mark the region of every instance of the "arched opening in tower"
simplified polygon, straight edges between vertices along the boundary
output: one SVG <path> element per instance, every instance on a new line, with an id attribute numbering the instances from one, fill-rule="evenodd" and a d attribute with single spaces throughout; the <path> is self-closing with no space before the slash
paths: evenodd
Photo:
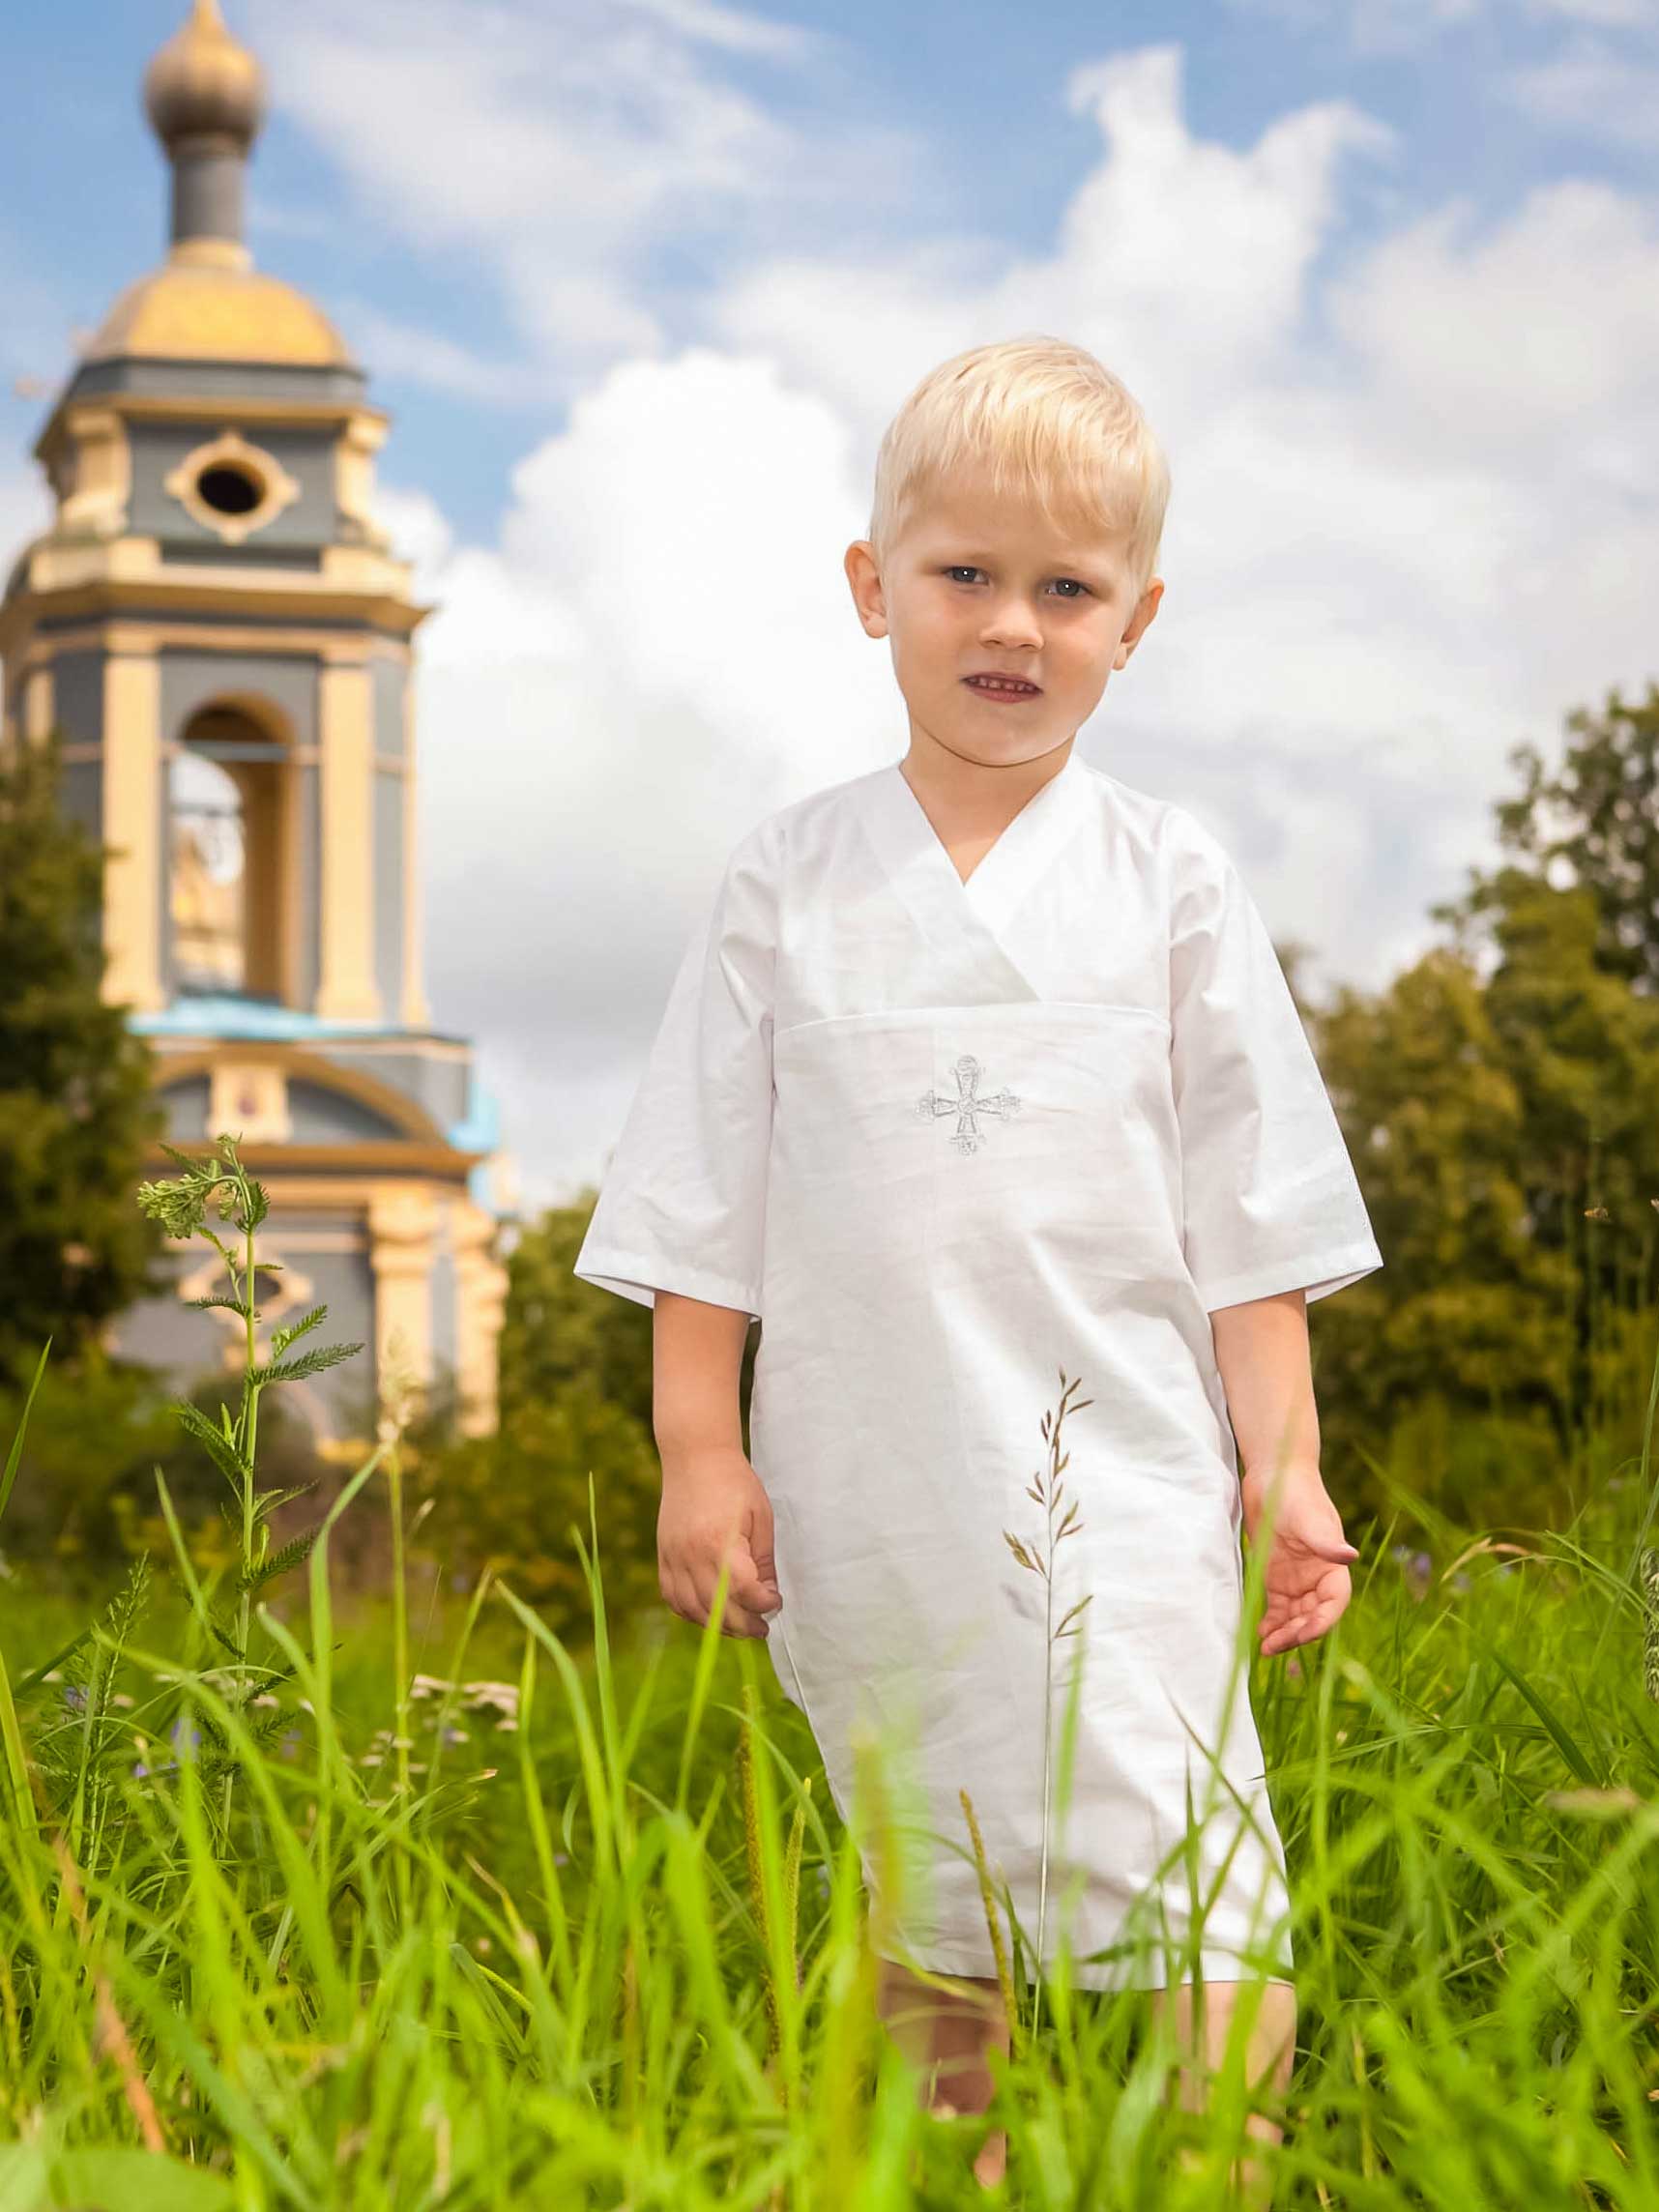
<path id="1" fill-rule="evenodd" d="M 167 900 L 171 986 L 178 995 L 225 995 L 292 1003 L 288 921 L 291 912 L 290 759 L 286 745 L 239 704 L 218 703 L 200 710 L 185 726 L 169 767 Z"/>

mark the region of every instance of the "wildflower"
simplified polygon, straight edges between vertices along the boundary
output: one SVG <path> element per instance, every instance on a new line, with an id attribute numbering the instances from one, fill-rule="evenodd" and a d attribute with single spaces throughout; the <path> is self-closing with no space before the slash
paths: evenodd
<path id="1" fill-rule="evenodd" d="M 174 1725 L 169 1733 L 169 1739 L 180 1753 L 187 1756 L 193 1754 L 200 1744 L 200 1733 L 194 1727 L 181 1718 Z"/>
<path id="2" fill-rule="evenodd" d="M 299 1729 L 290 1729 L 285 1734 L 279 1746 L 279 1756 L 286 1760 L 296 1757 L 302 1738 Z"/>
<path id="3" fill-rule="evenodd" d="M 419 1701 L 449 1692 L 454 1687 L 452 1683 L 437 1676 L 418 1672 L 413 1678 L 409 1694 L 412 1700 Z"/>
<path id="4" fill-rule="evenodd" d="M 1285 1672 L 1293 1679 L 1301 1679 L 1304 1672 L 1301 1664 L 1293 1652 L 1287 1659 Z"/>
<path id="5" fill-rule="evenodd" d="M 134 1705 L 134 1700 L 131 1695 L 124 1693 L 114 1693 L 111 1698 L 111 1703 L 115 1708 L 130 1709 Z"/>
<path id="6" fill-rule="evenodd" d="M 480 1680 L 465 1684 L 466 1702 L 469 1707 L 475 1710 L 487 1707 L 516 1718 L 519 1694 L 517 1684 Z"/>
<path id="7" fill-rule="evenodd" d="M 251 1703 L 255 1708 L 278 1709 L 280 1704 L 277 1697 L 270 1693 L 261 1693 L 252 1699 Z"/>
<path id="8" fill-rule="evenodd" d="M 84 1711 L 87 1705 L 88 1694 L 84 1686 L 71 1683 L 64 1687 L 63 1694 L 66 1704 L 73 1711 Z"/>
<path id="9" fill-rule="evenodd" d="M 451 1747 L 470 1740 L 470 1733 L 466 1729 L 454 1725 L 445 1727 L 441 1732 L 441 1739 L 444 1744 Z"/>
<path id="10" fill-rule="evenodd" d="M 1450 1577 L 1450 1586 L 1455 1591 L 1462 1592 L 1467 1590 L 1470 1586 L 1470 1578 L 1467 1572 L 1460 1570 Z"/>

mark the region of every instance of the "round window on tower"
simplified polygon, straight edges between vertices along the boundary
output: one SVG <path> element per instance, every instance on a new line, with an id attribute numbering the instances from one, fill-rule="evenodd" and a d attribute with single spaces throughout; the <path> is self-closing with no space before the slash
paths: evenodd
<path id="1" fill-rule="evenodd" d="M 261 530 L 300 497 L 300 486 L 274 456 L 227 426 L 218 437 L 187 453 L 163 479 L 164 487 L 195 522 L 229 545 L 239 544 L 252 533 Z"/>
<path id="2" fill-rule="evenodd" d="M 264 486 L 248 470 L 240 466 L 218 463 L 203 470 L 196 479 L 195 489 L 202 502 L 217 513 L 233 517 L 244 517 L 254 511 L 263 502 Z"/>

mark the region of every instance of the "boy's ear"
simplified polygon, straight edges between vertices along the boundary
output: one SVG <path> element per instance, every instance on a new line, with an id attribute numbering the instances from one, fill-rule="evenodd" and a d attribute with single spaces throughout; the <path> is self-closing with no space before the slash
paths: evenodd
<path id="1" fill-rule="evenodd" d="M 844 568 L 860 623 L 869 636 L 880 638 L 887 634 L 888 625 L 885 595 L 870 541 L 859 538 L 850 544 L 844 557 Z"/>

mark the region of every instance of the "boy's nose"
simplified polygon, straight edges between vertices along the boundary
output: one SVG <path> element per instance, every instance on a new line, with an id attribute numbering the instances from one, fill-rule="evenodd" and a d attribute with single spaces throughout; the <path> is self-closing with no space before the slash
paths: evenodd
<path id="1" fill-rule="evenodd" d="M 988 647 L 1040 643 L 1042 635 L 1040 625 L 1030 610 L 1015 602 L 998 610 L 981 631 L 982 642 Z"/>

